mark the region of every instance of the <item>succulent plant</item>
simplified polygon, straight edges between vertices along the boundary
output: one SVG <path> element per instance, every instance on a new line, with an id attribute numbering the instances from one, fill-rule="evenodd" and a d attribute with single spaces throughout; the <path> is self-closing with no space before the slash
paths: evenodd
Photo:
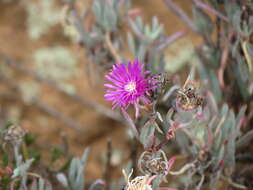
<path id="1" fill-rule="evenodd" d="M 63 157 L 64 163 L 60 169 L 48 166 L 45 173 L 57 180 L 57 184 L 66 189 L 81 190 L 86 188 L 90 190 L 103 189 L 145 190 L 174 189 L 167 187 L 163 187 L 169 180 L 172 175 L 176 178 L 176 184 L 166 184 L 181 189 L 209 189 L 213 190 L 232 187 L 246 190 L 249 180 L 239 172 L 242 178 L 237 178 L 240 153 L 251 141 L 253 132 L 250 126 L 252 119 L 253 67 L 252 63 L 253 57 L 253 4 L 251 0 L 194 0 L 187 2 L 192 4 L 192 18 L 188 17 L 180 7 L 172 0 L 164 0 L 165 4 L 182 19 L 185 24 L 204 40 L 195 48 L 180 44 L 174 47 L 180 57 L 172 59 L 165 52 L 166 47 L 187 33 L 180 31 L 170 36 L 166 36 L 166 30 L 155 15 L 150 22 L 144 22 L 139 11 L 132 9 L 130 0 L 94 0 L 80 12 L 75 0 L 65 0 L 63 5 L 61 19 L 58 9 L 54 9 L 54 1 L 44 0 L 38 3 L 27 4 L 28 18 L 28 32 L 33 39 L 37 39 L 48 31 L 51 26 L 61 22 L 63 27 L 64 33 L 82 48 L 89 59 L 89 77 L 99 76 L 99 73 L 110 70 L 105 76 L 108 82 L 104 85 L 107 89 L 105 99 L 112 102 L 113 116 L 119 114 L 112 118 L 131 128 L 129 139 L 134 146 L 127 172 L 123 169 L 123 177 L 117 182 L 110 180 L 112 148 L 108 148 L 105 174 L 102 179 L 97 179 L 94 183 L 86 182 L 84 172 L 87 163 L 88 149 L 85 150 L 80 159 L 58 149 L 52 151 L 52 163 Z M 48 180 L 33 171 L 33 167 L 39 159 L 30 150 L 27 141 L 32 141 L 18 125 L 13 125 L 8 128 L 2 127 L 1 132 L 4 145 L 10 145 L 12 151 L 9 155 L 3 145 L 0 153 L 4 155 L 0 171 L 0 188 L 8 187 L 26 189 L 51 190 L 54 186 Z M 39 80 L 47 79 L 53 82 L 53 86 L 78 100 L 84 100 L 77 95 L 68 81 L 79 73 L 75 57 L 65 48 L 58 46 L 51 48 L 43 48 L 35 51 L 32 76 Z M 20 89 L 24 101 L 32 104 L 38 94 L 37 85 L 24 83 L 11 85 L 12 89 Z M 10 80 L 14 75 L 1 65 L 1 79 Z M 13 64 L 12 60 L 1 54 L 7 66 L 17 67 L 19 71 L 24 71 L 24 67 Z M 73 122 L 51 109 L 47 109 L 52 115 L 57 116 L 69 124 Z M 186 66 L 183 71 L 190 70 L 185 82 L 179 72 L 183 65 Z M 173 154 L 187 155 L 180 162 L 185 164 L 179 168 L 177 164 L 178 156 Z M 109 111 L 99 104 L 94 105 L 100 113 Z M 138 148 L 137 143 L 142 146 L 141 153 L 137 156 Z M 131 107 L 135 108 L 135 117 L 132 116 Z M 172 69 L 168 64 L 179 64 Z M 247 153 L 248 157 L 252 160 L 252 156 Z M 36 10 L 42 13 L 37 15 Z M 181 62 L 190 62 L 186 65 Z M 31 73 L 29 69 L 26 73 Z"/>

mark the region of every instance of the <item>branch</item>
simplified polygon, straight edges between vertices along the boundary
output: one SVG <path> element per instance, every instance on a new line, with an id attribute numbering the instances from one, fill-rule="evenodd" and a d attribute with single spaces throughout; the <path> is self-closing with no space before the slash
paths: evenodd
<path id="1" fill-rule="evenodd" d="M 124 121 L 126 125 L 130 128 L 133 133 L 134 136 L 138 139 L 139 139 L 139 133 L 134 122 L 128 114 L 124 109 L 121 109 L 122 114 L 125 119 L 125 121 Z"/>
<path id="2" fill-rule="evenodd" d="M 223 180 L 227 181 L 230 185 L 236 188 L 245 190 L 248 188 L 246 186 L 239 184 L 236 183 L 231 180 L 231 178 L 226 177 L 222 175 L 223 176 L 221 176 Z"/>
<path id="3" fill-rule="evenodd" d="M 175 33 L 168 37 L 165 41 L 160 44 L 159 45 L 158 50 L 162 50 L 167 47 L 167 46 L 171 44 L 182 37 L 186 35 L 187 32 L 183 31 L 179 31 Z"/>
<path id="4" fill-rule="evenodd" d="M 251 58 L 248 52 L 247 47 L 247 41 L 241 41 L 241 45 L 243 52 L 245 56 L 246 62 L 248 65 L 249 70 L 251 73 L 253 69 L 252 66 L 253 68 L 252 64 L 253 64 L 251 60 Z"/>
<path id="5" fill-rule="evenodd" d="M 184 13 L 184 11 L 175 4 L 171 1 L 173 0 L 164 0 L 165 3 L 168 7 L 173 12 L 179 17 L 180 17 L 183 22 L 190 28 L 193 30 L 191 31 L 197 32 L 197 30 L 194 24 L 190 18 Z"/>
<path id="6" fill-rule="evenodd" d="M 113 45 L 110 37 L 110 32 L 107 32 L 105 36 L 105 41 L 108 48 L 110 52 L 114 58 L 117 63 L 120 63 L 122 59 L 121 58 L 119 54 Z"/>
<path id="7" fill-rule="evenodd" d="M 201 190 L 201 188 L 203 184 L 205 179 L 205 175 L 203 174 L 201 174 L 201 178 L 199 183 L 198 184 L 196 188 L 196 190 Z"/>
<path id="8" fill-rule="evenodd" d="M 178 171 L 169 171 L 169 174 L 172 175 L 180 175 L 184 173 L 186 171 L 191 168 L 194 168 L 195 166 L 196 161 L 195 161 L 191 163 L 189 163 L 185 165 Z"/>
<path id="9" fill-rule="evenodd" d="M 109 188 L 111 181 L 111 171 L 112 167 L 111 163 L 112 151 L 112 143 L 110 139 L 107 142 L 107 148 L 106 163 L 105 169 L 103 177 L 106 183 L 105 189 L 108 190 L 109 190 L 110 186 Z"/>
<path id="10" fill-rule="evenodd" d="M 93 109 L 98 113 L 111 119 L 117 121 L 122 122 L 123 120 L 122 116 L 117 112 L 115 112 L 108 108 L 98 103 L 94 102 L 90 100 L 84 99 L 83 97 L 76 94 L 72 94 L 64 90 L 60 87 L 53 81 L 42 77 L 36 73 L 25 68 L 22 64 L 18 62 L 1 52 L 0 53 L 0 57 L 4 58 L 6 60 L 2 63 L 4 63 L 9 66 L 10 66 L 14 69 L 33 78 L 38 81 L 46 84 L 52 88 L 69 97 L 77 101 L 81 104 L 86 107 L 89 107 Z"/>
<path id="11" fill-rule="evenodd" d="M 220 12 L 216 10 L 204 3 L 198 0 L 193 0 L 194 3 L 197 7 L 212 13 L 213 14 L 217 16 L 221 19 L 227 22 L 229 21 L 227 17 Z"/>
<path id="12" fill-rule="evenodd" d="M 82 127 L 72 119 L 65 115 L 64 115 L 60 112 L 44 103 L 40 102 L 37 98 L 34 98 L 31 102 L 31 104 L 35 106 L 41 110 L 45 112 L 51 116 L 61 121 L 65 124 L 70 128 L 74 129 L 80 132 Z M 1 75 L 0 80 L 3 80 L 8 86 L 14 90 L 20 91 L 20 89 L 18 86 L 2 76 Z M 0 96 L 10 98 L 12 99 L 16 97 L 12 95 L 14 94 L 9 94 L 5 93 L 7 94 L 0 94 Z M 22 101 L 24 100 L 20 98 Z"/>

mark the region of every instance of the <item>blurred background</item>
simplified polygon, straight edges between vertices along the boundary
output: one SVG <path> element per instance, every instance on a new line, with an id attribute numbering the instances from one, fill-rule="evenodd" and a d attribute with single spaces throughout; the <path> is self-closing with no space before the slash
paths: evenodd
<path id="1" fill-rule="evenodd" d="M 32 154 L 37 155 L 41 162 L 47 165 L 53 154 L 59 156 L 63 152 L 74 156 L 82 154 L 84 148 L 90 147 L 91 151 L 86 172 L 89 182 L 103 176 L 108 140 L 112 143 L 113 151 L 112 164 L 113 168 L 112 173 L 118 179 L 121 174 L 121 168 L 119 164 L 128 161 L 136 152 L 126 135 L 126 126 L 119 122 L 117 116 L 110 113 L 111 105 L 105 102 L 103 97 L 104 93 L 102 72 L 106 74 L 106 70 L 99 71 L 100 75 L 95 72 L 97 68 L 93 66 L 92 61 L 87 55 L 87 51 L 72 34 L 71 29 L 64 27 L 64 16 L 67 12 L 65 2 L 58 0 L 0 0 L 0 125 L 4 125 L 9 122 L 20 125 L 31 134 L 30 139 L 34 145 Z M 134 0 L 132 6 L 133 14 L 137 13 L 143 17 L 145 22 L 150 22 L 153 16 L 157 16 L 158 20 L 163 24 L 166 35 L 171 35 L 179 31 L 188 31 L 188 34 L 171 44 L 165 51 L 166 69 L 172 73 L 185 67 L 191 59 L 194 45 L 199 44 L 201 40 L 184 25 L 165 5 L 163 1 L 153 0 Z M 191 8 L 189 0 L 177 0 L 177 4 L 191 16 Z M 77 9 L 82 10 L 89 7 L 91 1 L 87 0 L 77 1 Z M 65 161 L 60 158 L 52 164 L 56 169 Z M 126 32 L 126 28 L 122 26 L 121 31 Z M 129 60 L 133 59 L 132 55 L 127 56 Z"/>
<path id="2" fill-rule="evenodd" d="M 95 19 L 91 9 L 92 0 L 76 0 L 74 8 L 77 12 L 71 12 L 71 0 L 0 0 L 0 128 L 13 123 L 19 125 L 27 132 L 26 143 L 29 147 L 28 153 L 41 162 L 40 167 L 36 168 L 49 179 L 50 171 L 57 171 L 69 163 L 69 158 L 82 155 L 85 148 L 90 147 L 89 160 L 87 164 L 86 177 L 88 182 L 101 178 L 106 178 L 106 158 L 108 154 L 108 146 L 111 151 L 111 172 L 112 179 L 119 179 L 122 175 L 121 167 L 130 160 L 135 160 L 143 149 L 140 145 L 136 146 L 130 139 L 129 131 L 118 112 L 111 110 L 111 104 L 104 100 L 104 76 L 117 60 L 117 50 L 123 51 L 124 57 L 128 60 L 134 60 L 135 56 L 131 51 L 131 37 L 128 32 L 135 32 L 135 26 L 130 22 L 132 29 L 126 26 L 124 19 L 117 27 L 117 32 L 112 31 L 108 39 L 92 42 L 80 25 L 82 23 L 86 29 L 92 31 L 91 26 Z M 184 23 L 160 0 L 132 0 L 131 8 L 127 12 L 129 17 L 141 16 L 144 23 L 157 23 L 153 25 L 163 27 L 161 36 L 173 36 L 168 43 L 161 45 L 165 71 L 173 74 L 177 72 L 182 77 L 181 81 L 186 78 L 190 65 L 196 63 L 196 57 L 195 48 L 204 41 L 202 37 L 192 30 Z M 188 15 L 192 18 L 192 1 L 184 0 L 176 0 L 176 4 Z M 214 21 L 214 15 L 207 11 L 208 18 Z M 93 37 L 99 39 L 102 33 L 96 32 Z M 106 54 L 105 47 L 110 50 L 111 55 Z M 122 45 L 124 41 L 128 41 L 126 47 Z M 110 45 L 113 40 L 115 49 Z M 47 167 L 52 168 L 48 173 Z M 70 16 L 76 18 L 71 21 Z M 84 17 L 85 22 L 80 22 Z M 27 147 L 23 147 L 25 153 Z M 95 25 L 95 29 L 100 27 Z M 209 36 L 211 41 L 213 36 Z"/>

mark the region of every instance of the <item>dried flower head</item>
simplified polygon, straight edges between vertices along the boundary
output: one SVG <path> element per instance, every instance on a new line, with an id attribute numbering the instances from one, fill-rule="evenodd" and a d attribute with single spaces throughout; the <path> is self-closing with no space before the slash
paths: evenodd
<path id="1" fill-rule="evenodd" d="M 151 72 L 147 71 L 144 72 L 144 65 L 138 61 L 133 61 L 135 62 L 130 62 L 126 65 L 122 64 L 115 64 L 109 74 L 105 76 L 106 79 L 114 84 L 105 84 L 104 86 L 108 88 L 104 98 L 108 101 L 112 101 L 113 109 L 118 106 L 125 109 L 132 103 L 135 107 L 137 115 L 138 115 L 140 104 L 141 103 L 147 104 L 150 103 L 150 99 L 145 96 L 148 95 L 149 97 L 149 91 L 156 89 L 155 81 L 152 80 L 152 78 L 147 76 Z"/>
<path id="2" fill-rule="evenodd" d="M 133 172 L 133 169 L 128 176 L 126 174 L 124 170 L 123 171 L 123 172 L 125 179 L 127 183 L 127 184 L 124 189 L 125 190 L 152 190 L 152 188 L 150 184 L 154 177 L 144 176 L 138 176 L 131 180 L 130 179 L 131 176 Z"/>
<path id="3" fill-rule="evenodd" d="M 6 132 L 4 136 L 4 140 L 5 142 L 10 143 L 14 145 L 20 145 L 24 136 L 26 133 L 26 132 L 21 126 L 17 125 L 13 125 L 9 127 Z"/>
<path id="4" fill-rule="evenodd" d="M 166 156 L 164 152 L 161 149 L 157 151 L 151 151 L 153 152 L 147 151 L 143 152 L 140 157 L 138 161 L 138 166 L 141 172 L 146 175 L 159 175 L 166 176 L 168 173 L 171 167 L 174 162 L 174 160 L 172 164 L 170 161 L 168 161 Z"/>
<path id="5" fill-rule="evenodd" d="M 197 92 L 196 83 L 194 82 L 189 82 L 185 83 L 184 87 L 178 91 L 178 94 L 176 100 L 177 107 L 187 111 L 189 110 L 193 110 L 202 105 L 203 103 L 203 97 Z"/>

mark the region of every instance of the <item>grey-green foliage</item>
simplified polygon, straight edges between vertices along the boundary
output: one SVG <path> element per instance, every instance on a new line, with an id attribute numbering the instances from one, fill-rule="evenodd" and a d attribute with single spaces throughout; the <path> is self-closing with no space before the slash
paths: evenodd
<path id="1" fill-rule="evenodd" d="M 73 54 L 67 49 L 63 47 L 59 46 L 55 46 L 57 47 L 47 48 L 43 48 L 36 50 L 34 54 L 33 53 L 34 63 L 34 68 L 37 73 L 44 78 L 52 80 L 56 82 L 62 87 L 66 90 L 72 92 L 75 90 L 73 86 L 69 83 L 69 80 L 73 79 L 74 77 L 78 75 L 77 61 Z"/>
<path id="2" fill-rule="evenodd" d="M 194 22 L 196 26 L 196 30 L 200 33 L 205 34 L 203 35 L 208 35 L 212 32 L 214 28 L 214 24 L 212 22 L 211 18 L 203 11 L 201 9 L 194 6 L 193 7 L 192 9 Z"/>
<path id="3" fill-rule="evenodd" d="M 12 177 L 14 179 L 19 177 L 21 178 L 22 186 L 28 188 L 27 183 L 27 173 L 31 166 L 34 160 L 33 158 L 28 160 L 27 160 L 23 163 L 21 163 L 14 169 Z M 52 185 L 48 182 L 43 179 L 44 178 L 39 177 L 39 179 L 34 178 L 31 186 L 31 190 L 52 190 Z"/>
<path id="4" fill-rule="evenodd" d="M 251 14 L 248 19 L 242 19 L 243 17 L 244 12 L 242 9 L 242 5 L 239 3 L 235 1 L 233 1 L 225 0 L 225 7 L 226 13 L 228 16 L 231 26 L 238 32 L 243 34 L 247 36 L 251 34 L 253 30 L 253 17 Z"/>
<path id="5" fill-rule="evenodd" d="M 198 160 L 200 165 L 195 169 L 200 173 L 207 171 L 211 171 L 212 174 L 211 179 L 217 182 L 220 178 L 220 172 L 229 171 L 226 175 L 231 175 L 235 168 L 235 156 L 236 148 L 248 142 L 249 138 L 249 135 L 242 136 L 240 130 L 242 118 L 244 117 L 246 110 L 246 106 L 242 107 L 237 115 L 234 112 L 227 104 L 223 104 L 221 109 L 217 110 L 218 106 L 214 97 L 210 97 L 206 99 L 207 105 L 203 109 L 200 116 L 195 110 L 185 111 L 187 110 L 175 110 L 174 114 L 169 114 L 167 121 L 171 127 L 176 122 L 178 126 L 183 128 L 176 131 L 176 139 L 181 151 L 189 153 L 194 160 Z M 217 188 L 213 186 L 214 189 Z M 209 185 L 215 184 L 213 183 Z"/>
<path id="6" fill-rule="evenodd" d="M 163 25 L 159 23 L 158 19 L 154 16 L 152 20 L 151 24 L 145 24 L 142 19 L 141 17 L 138 17 L 134 20 L 130 19 L 129 22 L 131 28 L 135 35 L 134 36 L 130 33 L 128 33 L 128 45 L 134 57 L 143 62 L 147 61 L 147 67 L 155 72 L 161 72 L 162 69 L 163 71 L 164 61 L 164 56 L 159 46 L 165 39 L 164 30 Z"/>
<path id="7" fill-rule="evenodd" d="M 209 16 L 205 12 L 205 11 L 199 8 L 194 8 L 195 22 L 196 26 L 199 30 L 200 34 L 203 36 L 205 43 L 202 47 L 200 53 L 200 57 L 203 64 L 200 69 L 200 75 L 202 79 L 206 79 L 212 81 L 211 88 L 216 98 L 219 103 L 227 99 L 231 99 L 234 97 L 241 97 L 245 102 L 249 100 L 253 92 L 252 90 L 253 82 L 253 66 L 252 62 L 253 58 L 252 51 L 252 41 L 250 40 L 253 30 L 253 17 L 250 13 L 252 10 L 252 1 L 234 1 L 226 0 L 222 1 L 214 0 L 209 0 L 211 6 L 209 10 L 215 9 L 223 17 L 220 20 L 220 24 L 216 23 L 216 27 L 221 28 L 217 31 L 215 31 L 216 39 L 212 38 L 214 32 L 213 28 L 214 22 L 211 21 Z M 229 94 L 224 95 L 220 87 L 233 89 L 231 95 Z M 218 33 L 220 29 L 222 32 Z M 226 35 L 221 35 L 223 33 Z M 219 73 L 219 76 L 216 74 Z M 202 15 L 204 16 L 197 16 Z"/>
<path id="8" fill-rule="evenodd" d="M 180 40 L 180 41 L 168 47 L 168 49 L 169 53 L 165 55 L 165 68 L 166 72 L 176 73 L 177 72 L 184 66 L 190 63 L 191 64 L 198 64 L 199 62 L 195 53 L 194 50 L 192 42 L 188 40 Z"/>
<path id="9" fill-rule="evenodd" d="M 159 187 L 162 181 L 162 176 L 158 175 L 155 179 L 152 184 L 152 190 L 159 190 Z"/>
<path id="10" fill-rule="evenodd" d="M 122 5 L 120 0 L 113 0 L 109 1 L 105 0 L 95 0 L 92 6 L 92 9 L 96 19 L 96 22 L 106 31 L 113 31 L 117 29 L 119 24 L 119 21 L 126 15 L 122 15 L 122 14 L 120 9 Z M 128 10 L 129 4 L 130 6 L 130 2 L 131 1 L 127 0 L 124 5 L 125 10 Z"/>
<path id="11" fill-rule="evenodd" d="M 152 120 L 150 120 L 141 128 L 140 135 L 140 140 L 143 145 L 145 148 L 148 147 L 149 144 L 147 143 L 149 143 L 151 139 L 150 139 L 154 134 L 156 128 L 155 125 L 156 125 L 155 121 L 151 119 Z"/>
<path id="12" fill-rule="evenodd" d="M 81 158 L 73 158 L 71 162 L 69 170 L 67 176 L 65 174 L 61 173 L 57 174 L 57 178 L 61 184 L 69 189 L 74 190 L 82 190 L 84 189 L 85 181 L 84 171 L 86 164 L 89 151 L 89 149 L 86 149 L 83 154 Z"/>
<path id="13" fill-rule="evenodd" d="M 163 25 L 159 23 L 158 18 L 154 16 L 152 19 L 152 20 L 151 24 L 144 24 L 144 23 L 141 17 L 139 16 L 134 20 L 130 20 L 130 25 L 132 29 L 136 35 L 139 35 L 140 39 L 141 40 L 146 43 L 151 43 L 155 40 L 158 39 L 163 32 Z"/>
<path id="14" fill-rule="evenodd" d="M 189 129 L 194 138 L 193 139 L 188 135 L 189 140 L 193 142 L 192 146 L 188 143 L 179 143 L 183 146 L 183 149 L 188 150 L 194 155 L 200 151 L 205 146 L 207 152 L 211 154 L 211 158 L 214 165 L 218 164 L 223 159 L 226 166 L 234 167 L 235 149 L 235 144 L 237 139 L 240 135 L 240 120 L 245 113 L 246 107 L 242 107 L 240 113 L 237 117 L 232 110 L 228 108 L 228 105 L 224 104 L 222 108 L 219 112 L 215 112 L 212 110 L 206 108 L 203 112 L 203 118 L 191 123 L 185 127 Z M 175 116 L 180 123 L 180 118 L 184 118 L 185 113 L 181 113 L 177 112 Z M 185 139 L 177 138 L 177 142 Z M 194 112 L 193 115 L 194 118 Z"/>
<path id="15" fill-rule="evenodd" d="M 34 160 L 35 159 L 31 159 L 29 160 L 28 160 L 24 163 L 21 164 L 14 169 L 13 173 L 12 178 L 21 177 L 25 175 L 26 175 L 26 173 L 30 167 L 32 163 Z"/>
<path id="16" fill-rule="evenodd" d="M 47 33 L 50 28 L 51 27 L 56 24 L 60 22 L 60 10 L 55 9 L 55 0 L 41 0 L 38 2 L 30 2 L 25 4 L 28 15 L 27 20 L 28 33 L 30 38 L 32 39 L 36 39 L 40 38 L 43 34 Z"/>
<path id="17" fill-rule="evenodd" d="M 118 183 L 114 182 L 113 181 L 110 185 L 110 190 L 118 190 L 122 188 L 123 187 L 124 187 L 125 182 L 123 178 L 122 177 Z"/>
<path id="18" fill-rule="evenodd" d="M 67 16 L 68 24 L 65 24 L 64 28 L 72 33 L 71 35 L 74 34 L 75 38 L 79 40 L 80 44 L 85 45 L 87 53 L 92 62 L 93 63 L 105 68 L 111 66 L 115 61 L 113 57 L 112 53 L 108 48 L 108 43 L 107 38 L 109 37 L 113 47 L 118 50 L 123 48 L 123 42 L 122 37 L 119 31 L 121 27 L 124 18 L 125 20 L 130 6 L 130 0 L 121 1 L 115 0 L 107 1 L 101 0 L 94 0 L 91 5 L 91 9 L 88 8 L 84 10 L 84 14 L 79 14 L 77 10 L 71 10 Z M 95 18 L 91 23 L 89 16 L 91 12 Z"/>
<path id="19" fill-rule="evenodd" d="M 212 182 L 208 184 L 212 186 L 212 189 L 217 189 L 216 185 L 223 175 L 230 177 L 232 176 L 235 169 L 236 159 L 236 151 L 241 147 L 245 146 L 252 138 L 252 130 L 243 135 L 241 131 L 242 122 L 245 118 L 247 105 L 241 107 L 237 114 L 229 105 L 223 102 L 218 104 L 219 97 L 215 96 L 210 90 L 214 89 L 209 87 L 213 81 L 208 78 L 202 81 L 206 83 L 197 87 L 194 77 L 195 72 L 191 72 L 182 88 L 178 92 L 170 93 L 171 99 L 166 98 L 174 102 L 167 114 L 163 113 L 159 123 L 164 134 L 160 137 L 159 133 L 152 132 L 157 138 L 161 140 L 168 135 L 173 135 L 173 133 L 167 133 L 174 128 L 175 139 L 181 152 L 189 154 L 192 159 L 197 163 L 193 170 L 188 171 L 189 177 L 187 184 L 190 185 L 195 186 L 195 180 L 202 181 L 194 174 L 205 174 L 205 178 L 209 178 Z M 179 98 L 188 84 L 193 84 L 193 86 L 191 96 L 197 98 L 201 94 L 203 95 L 205 104 L 192 108 L 188 109 L 184 106 L 190 105 L 191 100 L 189 98 L 186 105 L 182 105 Z M 141 131 L 142 138 L 145 144 L 151 143 L 147 137 L 149 136 L 149 131 L 147 127 L 146 128 L 142 127 Z M 167 90 L 170 91 L 175 88 L 173 86 Z M 207 77 L 216 77 L 215 74 L 212 76 Z M 199 72 L 203 72 L 201 68 Z M 189 95 L 184 94 L 184 97 Z M 206 72 L 205 75 L 210 74 Z"/>
<path id="20" fill-rule="evenodd" d="M 234 75 L 241 94 L 244 99 L 249 99 L 252 94 L 251 90 L 248 89 L 252 86 L 253 82 L 252 65 L 253 55 L 251 54 L 252 50 L 252 42 L 249 40 L 244 40 L 249 38 L 253 31 L 253 16 L 251 15 L 245 16 L 241 16 L 247 12 L 243 10 L 240 2 L 232 2 L 225 0 L 225 7 L 226 13 L 229 19 L 229 27 L 232 27 L 237 33 L 235 37 L 235 43 L 229 41 L 229 49 L 232 55 L 232 71 Z M 243 50 L 243 54 L 241 54 L 241 50 Z M 230 29 L 226 29 L 227 31 Z"/>
<path id="21" fill-rule="evenodd" d="M 201 79 L 202 80 L 204 81 L 205 80 L 209 81 L 209 86 L 214 96 L 217 103 L 221 103 L 223 99 L 222 94 L 222 90 L 221 90 L 219 82 L 218 77 L 213 69 L 209 69 L 205 67 L 205 65 L 200 63 L 198 66 L 199 71 Z"/>
<path id="22" fill-rule="evenodd" d="M 31 190 L 53 190 L 53 189 L 52 185 L 48 182 L 41 178 L 38 179 L 40 180 L 33 180 L 33 182 L 31 186 Z"/>

